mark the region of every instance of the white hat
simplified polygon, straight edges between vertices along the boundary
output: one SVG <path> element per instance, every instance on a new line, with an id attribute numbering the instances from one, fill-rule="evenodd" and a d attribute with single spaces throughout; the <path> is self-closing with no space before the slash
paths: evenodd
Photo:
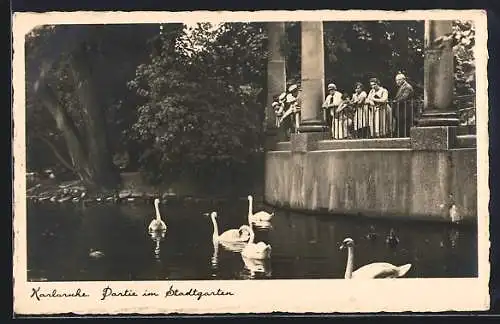
<path id="1" fill-rule="evenodd" d="M 282 101 L 286 99 L 286 92 L 282 92 L 284 93 L 281 93 L 278 99 L 280 100 L 278 101 Z"/>
<path id="2" fill-rule="evenodd" d="M 335 90 L 336 89 L 336 85 L 334 83 L 330 83 L 330 85 L 329 83 L 327 87 L 328 89 L 329 90 L 334 89 Z"/>
<path id="3" fill-rule="evenodd" d="M 297 89 L 298 88 L 297 85 L 294 84 L 292 85 L 288 88 L 289 93 L 290 92 L 291 92 Z"/>

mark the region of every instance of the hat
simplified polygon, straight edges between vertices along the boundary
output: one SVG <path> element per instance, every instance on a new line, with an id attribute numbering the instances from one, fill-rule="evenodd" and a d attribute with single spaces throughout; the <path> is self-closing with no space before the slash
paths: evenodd
<path id="1" fill-rule="evenodd" d="M 297 85 L 294 84 L 292 85 L 288 88 L 289 93 L 290 92 L 291 92 L 297 89 L 298 88 Z"/>
<path id="2" fill-rule="evenodd" d="M 395 78 L 398 79 L 400 79 L 405 80 L 406 78 L 404 74 L 402 73 L 398 73 Z"/>
<path id="3" fill-rule="evenodd" d="M 281 93 L 278 99 L 280 100 L 278 101 L 282 101 L 286 99 L 286 93 L 284 92 L 282 93 Z"/>
<path id="4" fill-rule="evenodd" d="M 336 85 L 332 83 L 330 83 L 330 85 L 329 83 L 327 87 L 328 89 L 329 90 L 335 90 L 336 89 Z"/>

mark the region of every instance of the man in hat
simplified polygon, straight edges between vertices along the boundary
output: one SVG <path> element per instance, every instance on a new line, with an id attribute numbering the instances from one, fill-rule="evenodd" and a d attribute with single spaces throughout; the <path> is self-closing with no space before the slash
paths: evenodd
<path id="1" fill-rule="evenodd" d="M 336 86 L 333 82 L 327 85 L 328 94 L 322 106 L 324 114 L 324 119 L 331 131 L 333 126 L 332 124 L 334 112 L 337 108 L 342 102 L 342 93 L 338 92 Z"/>
<path id="2" fill-rule="evenodd" d="M 413 107 L 409 101 L 413 96 L 414 91 L 412 86 L 408 83 L 404 74 L 398 73 L 395 78 L 395 82 L 399 88 L 395 96 L 394 101 L 396 104 L 396 109 L 393 110 L 394 116 L 397 122 L 397 130 L 396 137 L 409 137 L 410 128 L 412 125 L 414 112 L 412 109 Z"/>

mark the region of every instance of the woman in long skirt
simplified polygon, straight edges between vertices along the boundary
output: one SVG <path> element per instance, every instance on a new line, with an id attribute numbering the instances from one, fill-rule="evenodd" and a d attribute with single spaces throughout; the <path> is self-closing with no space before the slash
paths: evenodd
<path id="1" fill-rule="evenodd" d="M 380 85 L 380 81 L 376 78 L 371 78 L 370 83 L 371 89 L 366 99 L 369 109 L 369 123 L 371 134 L 374 138 L 384 137 L 391 132 L 393 126 L 391 106 L 388 103 L 388 91 Z"/>

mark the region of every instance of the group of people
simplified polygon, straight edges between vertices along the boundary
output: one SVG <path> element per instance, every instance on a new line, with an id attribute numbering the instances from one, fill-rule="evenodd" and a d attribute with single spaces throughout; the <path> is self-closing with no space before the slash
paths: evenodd
<path id="1" fill-rule="evenodd" d="M 331 83 L 327 85 L 328 94 L 322 106 L 324 120 L 330 128 L 333 139 L 358 138 L 396 137 L 408 137 L 410 128 L 413 123 L 414 115 L 413 106 L 408 104 L 414 93 L 413 87 L 408 83 L 404 74 L 398 73 L 395 78 L 398 90 L 393 100 L 389 103 L 389 94 L 387 89 L 381 86 L 380 81 L 376 78 L 369 79 L 370 91 L 366 92 L 361 82 L 356 82 L 352 95 L 339 92 L 335 84 Z M 299 91 L 297 85 L 291 85 L 286 93 L 282 93 L 272 104 L 276 115 L 276 126 L 285 128 L 287 133 L 297 132 L 300 120 L 300 100 Z M 390 103 L 395 104 L 393 108 Z"/>
<path id="2" fill-rule="evenodd" d="M 276 126 L 284 128 L 288 135 L 292 132 L 298 132 L 299 125 L 300 121 L 300 110 L 299 89 L 297 85 L 293 84 L 288 88 L 286 92 L 281 93 L 276 99 L 275 97 L 272 106 L 276 115 Z"/>

